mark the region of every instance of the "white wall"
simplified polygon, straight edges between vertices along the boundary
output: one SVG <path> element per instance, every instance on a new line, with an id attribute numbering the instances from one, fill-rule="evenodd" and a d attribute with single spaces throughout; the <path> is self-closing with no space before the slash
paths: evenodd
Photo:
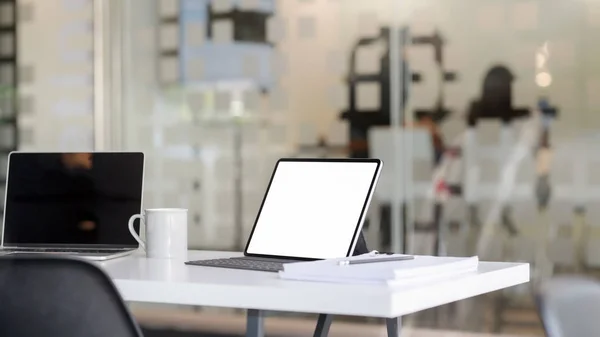
<path id="1" fill-rule="evenodd" d="M 93 63 L 92 0 L 19 0 L 20 14 L 18 28 L 18 63 L 20 79 L 19 88 L 21 107 L 22 112 L 19 117 L 19 126 L 24 137 L 21 141 L 20 148 L 24 150 L 91 150 L 93 146 Z"/>

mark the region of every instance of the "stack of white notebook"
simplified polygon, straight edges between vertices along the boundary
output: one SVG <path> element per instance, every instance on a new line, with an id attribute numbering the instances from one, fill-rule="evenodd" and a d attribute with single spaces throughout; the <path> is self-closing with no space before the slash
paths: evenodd
<path id="1" fill-rule="evenodd" d="M 349 264 L 345 261 L 352 261 L 374 259 L 385 257 L 386 255 L 365 254 L 360 256 L 348 258 L 323 260 L 284 264 L 284 270 L 279 273 L 282 279 L 325 282 L 364 284 L 386 284 L 392 286 L 400 285 L 405 286 L 428 283 L 459 276 L 468 273 L 477 272 L 479 257 L 450 257 L 416 256 L 412 259 L 396 261 L 354 264 Z M 386 256 L 388 257 L 402 256 L 400 254 Z"/>

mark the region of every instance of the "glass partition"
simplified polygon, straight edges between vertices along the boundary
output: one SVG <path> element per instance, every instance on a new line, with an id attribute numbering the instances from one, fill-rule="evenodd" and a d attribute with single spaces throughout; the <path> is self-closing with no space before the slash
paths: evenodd
<path id="1" fill-rule="evenodd" d="M 566 272 L 594 275 L 599 264 L 600 238 L 598 229 L 596 168 L 600 160 L 593 149 L 600 123 L 597 117 L 600 77 L 595 39 L 600 27 L 600 2 L 589 0 L 451 0 L 357 1 L 347 0 L 214 0 L 122 0 L 122 25 L 111 34 L 122 34 L 122 97 L 119 148 L 147 151 L 146 206 L 181 206 L 190 208 L 190 248 L 240 249 L 253 222 L 275 160 L 283 156 L 379 157 L 386 163 L 365 230 L 370 248 L 421 254 L 466 256 L 479 255 L 481 259 L 531 262 L 533 282 L 528 285 L 425 312 L 408 319 L 410 325 L 529 334 L 541 331 L 531 294 L 540 280 Z"/>

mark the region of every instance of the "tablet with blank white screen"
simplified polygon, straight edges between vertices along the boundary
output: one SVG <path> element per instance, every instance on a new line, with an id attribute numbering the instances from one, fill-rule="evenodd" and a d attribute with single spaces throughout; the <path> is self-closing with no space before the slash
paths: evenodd
<path id="1" fill-rule="evenodd" d="M 382 166 L 381 161 L 376 159 L 283 159 L 278 161 L 246 247 L 245 256 L 254 256 L 309 259 L 324 259 L 351 256 L 363 224 Z"/>

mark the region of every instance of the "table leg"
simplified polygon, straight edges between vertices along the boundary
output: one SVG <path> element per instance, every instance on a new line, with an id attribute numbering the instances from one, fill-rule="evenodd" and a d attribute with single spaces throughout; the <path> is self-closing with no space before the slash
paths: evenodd
<path id="1" fill-rule="evenodd" d="M 320 314 L 318 318 L 317 325 L 313 336 L 316 337 L 327 337 L 329 330 L 332 321 L 333 315 L 325 314 Z"/>
<path id="2" fill-rule="evenodd" d="M 401 318 L 399 317 L 397 318 L 390 318 L 386 319 L 387 332 L 387 336 L 390 337 L 400 337 L 401 323 Z"/>
<path id="3" fill-rule="evenodd" d="M 265 337 L 264 324 L 264 312 L 260 310 L 252 309 L 247 309 L 247 318 L 246 337 Z"/>

